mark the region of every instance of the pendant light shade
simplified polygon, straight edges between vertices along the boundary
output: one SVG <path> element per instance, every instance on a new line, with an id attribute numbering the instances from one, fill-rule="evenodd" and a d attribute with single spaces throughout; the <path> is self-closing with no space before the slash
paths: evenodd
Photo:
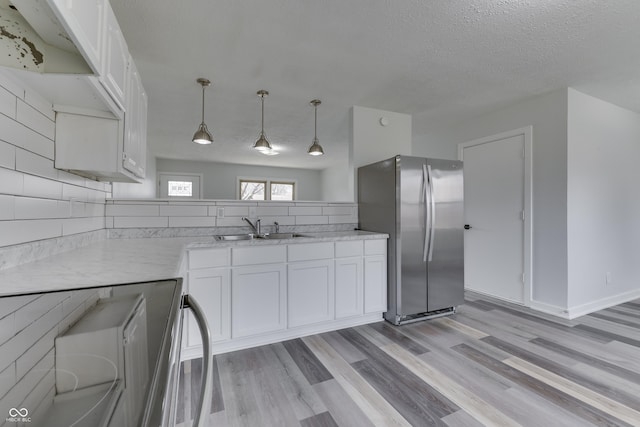
<path id="1" fill-rule="evenodd" d="M 202 121 L 194 135 L 192 139 L 193 142 L 198 144 L 205 145 L 211 144 L 213 141 L 213 137 L 209 131 L 204 121 L 204 96 L 205 88 L 211 84 L 209 80 L 204 78 L 198 78 L 196 82 L 202 86 Z"/>
<path id="2" fill-rule="evenodd" d="M 317 106 L 321 104 L 321 100 L 315 99 L 309 102 L 314 108 L 314 137 L 311 145 L 308 149 L 308 154 L 314 156 L 319 156 L 324 154 L 323 148 L 319 143 L 317 136 Z"/>
<path id="3" fill-rule="evenodd" d="M 258 140 L 254 143 L 253 148 L 259 151 L 263 152 L 270 151 L 272 148 L 269 142 L 266 137 L 264 130 L 264 98 L 269 95 L 269 92 L 265 90 L 260 90 L 256 93 L 261 99 L 262 108 L 261 121 L 262 125 L 260 134 Z"/>

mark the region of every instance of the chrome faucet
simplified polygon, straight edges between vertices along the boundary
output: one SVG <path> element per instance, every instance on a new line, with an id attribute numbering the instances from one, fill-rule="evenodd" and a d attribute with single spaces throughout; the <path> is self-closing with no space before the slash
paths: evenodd
<path id="1" fill-rule="evenodd" d="M 279 223 L 276 221 L 274 221 L 275 229 L 275 233 L 279 233 Z"/>
<path id="2" fill-rule="evenodd" d="M 261 235 L 261 221 L 260 219 L 256 219 L 255 222 L 255 226 L 251 221 L 250 219 L 246 217 L 242 217 L 242 220 L 247 222 L 252 228 L 256 234 L 257 236 Z"/>

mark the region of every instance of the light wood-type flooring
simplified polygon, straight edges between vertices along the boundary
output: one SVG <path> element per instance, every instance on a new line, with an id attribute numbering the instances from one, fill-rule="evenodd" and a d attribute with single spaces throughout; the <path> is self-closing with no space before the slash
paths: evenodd
<path id="1" fill-rule="evenodd" d="M 467 302 L 452 316 L 396 327 L 382 322 L 214 356 L 213 389 L 209 426 L 283 427 L 288 426 L 503 426 L 640 426 L 640 299 L 569 321 L 475 294 L 467 293 Z M 178 426 L 190 426 L 192 402 L 196 402 L 200 384 L 201 360 L 197 359 L 182 364 Z"/>

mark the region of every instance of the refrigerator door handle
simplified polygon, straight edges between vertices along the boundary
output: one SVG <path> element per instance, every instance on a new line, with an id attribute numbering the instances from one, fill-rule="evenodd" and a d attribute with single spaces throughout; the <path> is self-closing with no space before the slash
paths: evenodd
<path id="1" fill-rule="evenodd" d="M 427 167 L 429 188 L 429 192 L 430 218 L 429 235 L 430 237 L 429 242 L 428 261 L 432 261 L 433 257 L 433 252 L 435 233 L 434 227 L 436 219 L 436 209 L 435 204 L 433 183 L 431 167 L 429 164 Z"/>
<path id="2" fill-rule="evenodd" d="M 427 262 L 428 254 L 429 250 L 430 234 L 431 229 L 430 220 L 429 205 L 430 193 L 429 195 L 430 185 L 429 178 L 426 164 L 422 164 L 422 171 L 424 194 L 424 210 L 425 214 L 424 229 L 423 260 L 423 262 Z"/>
<path id="3" fill-rule="evenodd" d="M 195 412 L 194 420 L 192 425 L 195 427 L 202 427 L 206 426 L 208 421 L 209 404 L 212 394 L 212 377 L 211 372 L 213 367 L 211 351 L 210 332 L 206 318 L 200 306 L 191 295 L 187 294 L 183 296 L 183 307 L 191 310 L 198 325 L 201 335 L 203 347 L 203 359 L 202 378 L 200 398 L 198 403 L 199 407 Z"/>

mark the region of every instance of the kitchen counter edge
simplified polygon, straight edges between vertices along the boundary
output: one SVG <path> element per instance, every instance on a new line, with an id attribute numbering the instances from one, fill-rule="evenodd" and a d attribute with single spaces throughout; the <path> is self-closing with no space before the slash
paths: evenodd
<path id="1" fill-rule="evenodd" d="M 229 247 L 311 243 L 316 242 L 358 240 L 387 239 L 389 234 L 356 230 L 351 231 L 312 233 L 305 233 L 305 237 L 298 237 L 287 239 L 258 239 L 238 241 L 217 241 L 213 236 L 205 237 L 139 238 L 133 239 L 108 239 L 83 247 L 51 256 L 47 258 L 0 271 L 0 296 L 27 294 L 121 284 L 164 280 L 182 276 L 181 265 L 187 251 L 193 249 L 219 247 Z"/>

